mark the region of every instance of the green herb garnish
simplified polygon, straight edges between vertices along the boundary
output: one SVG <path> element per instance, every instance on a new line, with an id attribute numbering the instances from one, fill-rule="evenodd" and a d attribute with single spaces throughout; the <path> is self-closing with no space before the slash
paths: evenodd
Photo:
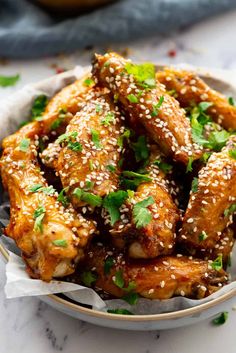
<path id="1" fill-rule="evenodd" d="M 205 231 L 202 231 L 199 236 L 199 241 L 205 241 L 203 240 L 207 239 L 208 236 L 207 235 Z"/>
<path id="2" fill-rule="evenodd" d="M 220 254 L 211 264 L 212 269 L 217 270 L 215 271 L 220 271 L 223 267 L 223 265 L 222 254 Z"/>
<path id="3" fill-rule="evenodd" d="M 191 189 L 193 193 L 196 193 L 198 190 L 198 178 L 196 177 L 194 177 L 192 181 Z"/>
<path id="4" fill-rule="evenodd" d="M 96 195 L 92 193 L 87 192 L 82 189 L 78 188 L 75 188 L 73 195 L 75 195 L 78 199 L 87 203 L 91 206 L 94 207 L 100 207 L 102 204 L 102 199 L 101 197 Z"/>
<path id="5" fill-rule="evenodd" d="M 48 99 L 46 95 L 39 95 L 34 101 L 33 105 L 31 109 L 31 118 L 32 120 L 36 120 L 40 121 L 42 118 L 42 116 L 48 103 Z"/>
<path id="6" fill-rule="evenodd" d="M 58 239 L 51 242 L 56 246 L 61 247 L 62 247 L 64 248 L 68 246 L 67 240 L 63 239 Z"/>
<path id="7" fill-rule="evenodd" d="M 229 97 L 228 99 L 228 103 L 233 106 L 235 106 L 236 105 L 235 100 L 233 97 Z"/>
<path id="8" fill-rule="evenodd" d="M 137 162 L 144 161 L 145 161 L 148 159 L 149 155 L 149 149 L 147 145 L 146 137 L 142 135 L 143 136 L 139 136 L 137 142 L 131 144 L 131 148 L 132 148 L 135 154 L 135 158 Z"/>
<path id="9" fill-rule="evenodd" d="M 100 104 L 97 104 L 96 107 L 96 113 L 98 113 L 102 111 L 102 108 Z"/>
<path id="10" fill-rule="evenodd" d="M 155 160 L 153 163 L 153 164 L 158 166 L 160 170 L 166 174 L 170 172 L 173 168 L 173 166 L 171 164 L 164 162 L 161 160 Z"/>
<path id="11" fill-rule="evenodd" d="M 105 126 L 111 126 L 109 125 L 115 121 L 115 114 L 113 112 L 109 112 L 101 121 L 101 124 Z"/>
<path id="12" fill-rule="evenodd" d="M 96 283 L 97 277 L 98 276 L 90 271 L 84 271 L 81 275 L 81 279 L 84 285 L 88 287 L 92 287 L 91 286 L 95 281 Z"/>
<path id="13" fill-rule="evenodd" d="M 132 190 L 136 190 L 136 189 L 141 183 L 148 182 L 152 181 L 152 180 L 148 175 L 140 174 L 135 172 L 129 171 L 123 171 L 122 173 L 121 182 L 126 188 Z"/>
<path id="14" fill-rule="evenodd" d="M 53 195 L 55 192 L 55 188 L 54 190 L 53 186 L 45 187 L 43 185 L 39 184 L 36 184 L 29 187 L 29 191 L 33 193 L 40 192 L 42 192 L 47 195 Z"/>
<path id="15" fill-rule="evenodd" d="M 114 278 L 113 279 L 114 284 L 118 287 L 122 289 L 123 288 L 125 283 L 124 280 L 123 276 L 123 272 L 122 270 L 118 270 L 115 274 Z"/>
<path id="16" fill-rule="evenodd" d="M 192 156 L 191 158 L 190 156 L 188 162 L 186 169 L 186 173 L 191 172 L 192 172 L 193 168 L 192 166 L 193 160 Z"/>
<path id="17" fill-rule="evenodd" d="M 153 88 L 156 86 L 155 71 L 155 66 L 151 63 L 146 63 L 137 65 L 129 62 L 125 65 L 125 69 L 128 74 L 132 75 L 140 86 L 146 88 Z"/>
<path id="18" fill-rule="evenodd" d="M 109 275 L 112 267 L 114 266 L 115 262 L 115 261 L 112 257 L 108 256 L 110 257 L 107 257 L 104 263 L 104 273 L 105 275 Z"/>
<path id="19" fill-rule="evenodd" d="M 146 226 L 147 225 L 151 222 L 152 218 L 151 212 L 146 208 L 151 205 L 156 201 L 152 198 L 154 197 L 149 197 L 135 204 L 133 208 L 133 215 L 135 224 L 137 228 L 141 228 Z"/>
<path id="20" fill-rule="evenodd" d="M 128 140 L 130 138 L 131 134 L 131 130 L 129 129 L 125 129 L 125 131 L 118 137 L 117 141 L 117 145 L 121 148 L 123 148 L 125 138 L 126 139 Z"/>
<path id="21" fill-rule="evenodd" d="M 134 305 L 137 304 L 138 298 L 139 300 L 139 295 L 135 292 L 131 292 L 129 293 L 128 293 L 124 296 L 121 298 L 124 300 L 130 304 L 130 305 Z"/>
<path id="22" fill-rule="evenodd" d="M 39 206 L 34 212 L 33 217 L 35 221 L 34 226 L 34 230 L 38 232 L 38 231 L 42 233 L 43 231 L 43 220 L 45 216 L 46 210 L 44 206 Z"/>
<path id="23" fill-rule="evenodd" d="M 161 96 L 158 103 L 154 105 L 153 106 L 153 110 L 151 114 L 152 117 L 153 115 L 153 117 L 158 115 L 159 111 L 160 108 L 164 101 L 164 96 Z"/>
<path id="24" fill-rule="evenodd" d="M 228 153 L 230 157 L 236 160 L 236 148 L 229 150 Z"/>
<path id="25" fill-rule="evenodd" d="M 88 87 L 89 87 L 95 84 L 94 80 L 92 78 L 88 78 L 84 80 L 84 85 Z"/>
<path id="26" fill-rule="evenodd" d="M 114 225 L 120 218 L 120 213 L 119 209 L 124 202 L 127 198 L 128 197 L 128 193 L 126 191 L 120 190 L 116 192 L 111 192 L 104 198 L 103 202 L 103 206 L 108 212 L 110 216 L 111 220 L 111 225 Z"/>
<path id="27" fill-rule="evenodd" d="M 224 216 L 227 216 L 225 217 L 229 216 L 229 215 L 234 213 L 235 211 L 236 213 L 236 203 L 233 204 L 228 208 L 224 211 Z"/>
<path id="28" fill-rule="evenodd" d="M 127 100 L 128 99 L 130 103 L 138 103 L 138 99 L 134 94 L 130 94 L 127 96 Z"/>
<path id="29" fill-rule="evenodd" d="M 110 164 L 106 166 L 106 169 L 111 172 L 114 173 L 116 171 L 116 167 Z"/>
<path id="30" fill-rule="evenodd" d="M 91 129 L 91 135 L 92 141 L 94 144 L 96 148 L 101 149 L 102 147 L 100 140 L 100 136 L 99 132 L 94 129 Z"/>
<path id="31" fill-rule="evenodd" d="M 134 315 L 133 313 L 126 309 L 118 308 L 120 309 L 108 309 L 107 312 L 112 314 L 125 315 Z"/>
<path id="32" fill-rule="evenodd" d="M 51 130 L 55 130 L 59 128 L 63 122 L 66 116 L 67 111 L 68 110 L 64 108 L 60 108 L 58 113 L 58 117 L 51 125 Z"/>
<path id="33" fill-rule="evenodd" d="M 228 317 L 228 312 L 224 311 L 226 312 L 223 312 L 216 318 L 212 320 L 212 322 L 213 324 L 219 326 L 217 325 L 221 325 L 223 324 L 227 321 Z"/>
<path id="34" fill-rule="evenodd" d="M 67 192 L 69 188 L 67 187 L 65 188 L 63 188 L 59 194 L 57 200 L 59 203 L 60 201 L 65 208 L 69 203 L 69 200 L 67 196 L 65 194 L 66 190 Z"/>
<path id="35" fill-rule="evenodd" d="M 23 138 L 20 143 L 19 146 L 20 151 L 25 152 L 27 152 L 29 148 L 30 144 L 30 139 L 26 138 Z"/>
<path id="36" fill-rule="evenodd" d="M 20 75 L 19 74 L 12 76 L 8 76 L 0 75 L 0 86 L 3 87 L 14 86 L 20 78 Z"/>

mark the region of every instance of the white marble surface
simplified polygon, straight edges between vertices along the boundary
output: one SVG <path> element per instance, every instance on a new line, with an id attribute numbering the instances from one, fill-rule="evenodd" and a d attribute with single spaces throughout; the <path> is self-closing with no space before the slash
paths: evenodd
<path id="1" fill-rule="evenodd" d="M 61 314 L 35 298 L 26 298 L 10 300 L 6 300 L 4 294 L 4 284 L 5 280 L 4 263 L 0 258 L 0 353 L 49 353 L 54 352 L 77 353 L 111 353 L 121 352 L 128 353 L 188 353 L 209 352 L 220 353 L 224 351 L 228 353 L 236 353 L 235 342 L 236 311 L 230 310 L 228 320 L 225 325 L 218 327 L 213 326 L 209 320 L 193 326 L 169 331 L 155 332 L 126 332 L 118 330 L 106 329 L 84 323 Z M 136 59 L 152 60 L 158 62 L 176 63 L 185 62 L 200 66 L 236 69 L 236 48 L 235 44 L 236 22 L 236 12 L 231 12 L 204 22 L 191 28 L 165 38 L 156 37 L 134 43 L 121 46 L 117 49 L 129 48 L 129 56 Z M 69 69 L 76 64 L 87 64 L 92 51 L 82 51 L 73 55 L 27 62 L 10 62 L 6 65 L 0 64 L 0 74 L 21 74 L 21 81 L 13 88 L 0 89 L 0 98 L 3 98 L 2 105 L 4 102 L 4 96 L 8 95 L 25 84 L 47 77 L 56 71 L 49 66 L 56 63 L 61 67 Z M 169 50 L 176 50 L 177 55 L 173 58 L 168 56 Z"/>

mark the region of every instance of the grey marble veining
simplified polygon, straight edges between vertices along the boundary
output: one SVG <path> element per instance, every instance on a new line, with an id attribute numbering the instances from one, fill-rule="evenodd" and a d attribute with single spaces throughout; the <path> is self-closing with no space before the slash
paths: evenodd
<path id="1" fill-rule="evenodd" d="M 98 327 L 76 320 L 56 311 L 36 298 L 25 298 L 6 300 L 3 289 L 5 279 L 4 262 L 0 259 L 0 353 L 51 353 L 55 352 L 74 353 L 188 353 L 210 352 L 219 353 L 223 351 L 229 353 L 235 353 L 235 343 L 236 311 L 230 310 L 229 319 L 222 327 L 213 327 L 209 320 L 193 326 L 169 331 L 155 332 L 128 332 Z M 162 63 L 176 63 L 185 62 L 199 66 L 224 68 L 229 69 L 236 69 L 236 48 L 235 44 L 236 22 L 236 11 L 207 21 L 166 38 L 156 37 L 128 44 L 130 56 L 136 60 L 149 60 Z M 0 98 L 4 97 L 23 85 L 33 81 L 37 81 L 54 73 L 50 65 L 54 63 L 69 69 L 76 64 L 87 64 L 92 51 L 87 51 L 64 57 L 24 62 L 12 62 L 7 66 L 0 66 L 0 73 L 8 74 L 19 72 L 21 76 L 21 80 L 15 88 L 0 89 Z M 167 56 L 170 50 L 176 50 L 176 57 Z"/>

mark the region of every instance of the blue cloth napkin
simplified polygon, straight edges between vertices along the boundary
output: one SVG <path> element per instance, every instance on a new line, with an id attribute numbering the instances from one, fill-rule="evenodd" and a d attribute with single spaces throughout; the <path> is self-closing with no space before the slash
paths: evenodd
<path id="1" fill-rule="evenodd" d="M 59 20 L 27 0 L 0 0 L 0 56 L 12 58 L 30 58 L 53 55 L 62 52 L 67 53 L 86 46 L 119 42 L 139 38 L 157 33 L 162 34 L 169 32 L 194 23 L 202 19 L 232 8 L 236 8 L 236 0 L 121 0 L 86 14 L 74 18 Z"/>

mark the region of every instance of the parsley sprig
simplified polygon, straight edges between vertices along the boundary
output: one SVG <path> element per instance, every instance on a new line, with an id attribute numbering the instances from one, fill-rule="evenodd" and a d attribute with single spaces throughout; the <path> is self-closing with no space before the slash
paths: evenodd
<path id="1" fill-rule="evenodd" d="M 149 197 L 135 204 L 133 208 L 133 215 L 135 224 L 138 229 L 146 226 L 150 223 L 152 219 L 152 215 L 150 211 L 149 211 L 147 207 L 153 204 L 155 201 L 153 197 Z"/>
<path id="2" fill-rule="evenodd" d="M 104 198 L 103 202 L 103 206 L 108 212 L 110 216 L 111 220 L 111 225 L 114 225 L 120 218 L 120 211 L 119 209 L 124 202 L 128 197 L 128 193 L 126 191 L 120 190 L 116 192 L 111 192 Z"/>
<path id="3" fill-rule="evenodd" d="M 73 195 L 75 195 L 78 199 L 87 203 L 91 206 L 94 207 L 100 207 L 102 204 L 102 199 L 101 197 L 83 190 L 84 189 L 79 188 L 75 188 Z"/>

